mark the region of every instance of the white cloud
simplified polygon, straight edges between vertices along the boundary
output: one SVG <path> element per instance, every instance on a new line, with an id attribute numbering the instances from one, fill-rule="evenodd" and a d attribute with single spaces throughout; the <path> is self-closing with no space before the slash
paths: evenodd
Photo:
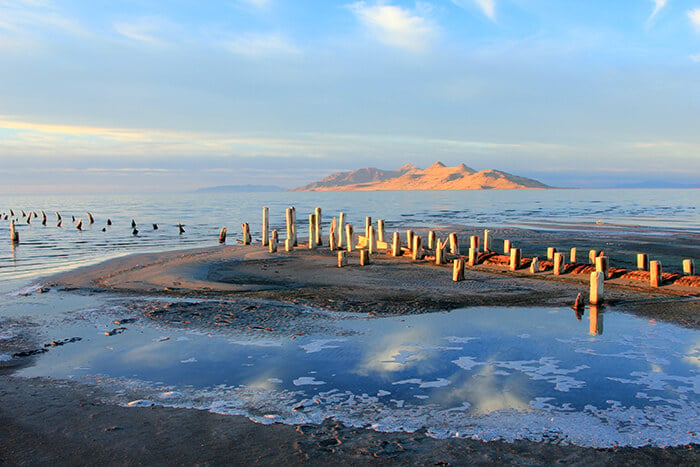
<path id="1" fill-rule="evenodd" d="M 417 12 L 391 5 L 368 5 L 363 0 L 349 5 L 349 8 L 371 33 L 375 34 L 380 41 L 386 44 L 413 51 L 424 51 L 435 34 L 435 29 L 426 18 L 420 16 Z"/>
<path id="2" fill-rule="evenodd" d="M 664 8 L 667 3 L 667 0 L 652 0 L 652 1 L 655 5 L 654 9 L 649 17 L 647 21 L 652 21 L 660 11 Z"/>
<path id="3" fill-rule="evenodd" d="M 467 8 L 467 4 L 470 3 L 476 5 L 482 12 L 486 16 L 493 21 L 495 21 L 495 0 L 452 0 L 452 3 L 462 8 Z"/>
<path id="4" fill-rule="evenodd" d="M 223 44 L 226 49 L 235 54 L 245 56 L 252 58 L 274 55 L 297 55 L 301 53 L 301 50 L 287 39 L 277 34 L 248 34 L 242 36 L 224 41 Z"/>
<path id="5" fill-rule="evenodd" d="M 698 32 L 700 32 L 700 8 L 696 8 L 692 10 L 689 10 L 687 13 L 688 17 L 691 21 Z"/>
<path id="6" fill-rule="evenodd" d="M 144 17 L 129 21 L 115 22 L 112 27 L 120 34 L 125 37 L 132 40 L 154 46 L 163 46 L 166 42 L 158 37 L 158 33 L 162 31 L 164 25 L 162 21 L 157 18 L 148 17 Z"/>

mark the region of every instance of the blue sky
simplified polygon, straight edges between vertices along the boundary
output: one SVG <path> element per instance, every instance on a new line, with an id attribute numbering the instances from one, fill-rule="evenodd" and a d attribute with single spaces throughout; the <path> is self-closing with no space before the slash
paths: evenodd
<path id="1" fill-rule="evenodd" d="M 337 171 L 369 166 L 391 169 L 408 162 L 425 167 L 438 160 L 452 166 L 462 162 L 477 169 L 494 168 L 538 179 L 556 186 L 596 187 L 642 183 L 700 185 L 700 0 L 548 0 L 308 1 L 258 0 L 199 1 L 177 0 L 90 1 L 0 0 L 0 192 L 115 191 L 130 189 L 165 191 L 228 184 L 274 184 L 292 188 Z"/>

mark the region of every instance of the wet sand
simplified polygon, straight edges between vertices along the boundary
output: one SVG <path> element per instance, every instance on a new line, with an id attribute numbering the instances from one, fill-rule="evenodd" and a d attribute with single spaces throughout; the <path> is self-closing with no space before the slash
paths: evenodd
<path id="1" fill-rule="evenodd" d="M 539 465 L 557 462 L 592 465 L 613 464 L 695 464 L 700 461 L 696 445 L 667 448 L 621 448 L 597 449 L 522 441 L 507 443 L 457 439 L 437 440 L 420 433 L 379 433 L 366 429 L 347 428 L 330 420 L 320 426 L 259 425 L 241 416 L 223 416 L 195 410 L 162 408 L 128 408 L 109 405 L 96 388 L 75 383 L 13 377 L 11 365 L 28 363 L 27 359 L 0 363 L 0 392 L 3 402 L 0 412 L 0 462 L 9 464 L 54 463 L 57 458 L 67 464 L 108 463 L 190 464 L 194 463 L 309 464 L 347 463 L 352 464 L 472 464 L 511 463 Z M 338 268 L 335 254 L 322 247 L 270 254 L 258 246 L 222 246 L 205 249 L 127 256 L 50 278 L 50 287 L 89 292 L 110 291 L 129 297 L 218 298 L 234 299 L 249 312 L 226 316 L 214 309 L 193 308 L 188 312 L 180 307 L 150 315 L 147 307 L 136 311 L 165 325 L 194 326 L 199 328 L 258 327 L 290 333 L 296 332 L 293 307 L 283 314 L 276 305 L 304 305 L 324 310 L 355 311 L 379 315 L 426 313 L 480 305 L 509 306 L 570 306 L 579 291 L 587 298 L 588 274 L 568 274 L 556 277 L 549 271 L 532 276 L 525 270 L 513 272 L 496 265 L 480 265 L 466 270 L 464 282 L 453 283 L 451 267 L 374 254 L 371 266 L 360 267 L 357 253 L 351 254 L 349 267 Z M 606 282 L 606 302 L 618 309 L 651 319 L 664 320 L 695 329 L 700 327 L 700 289 L 676 284 L 651 289 L 647 283 L 618 277 Z M 540 241 L 549 241 L 555 233 L 530 233 L 512 229 L 512 236 L 522 235 L 520 242 L 533 248 Z M 684 248 L 696 249 L 694 236 Z"/>

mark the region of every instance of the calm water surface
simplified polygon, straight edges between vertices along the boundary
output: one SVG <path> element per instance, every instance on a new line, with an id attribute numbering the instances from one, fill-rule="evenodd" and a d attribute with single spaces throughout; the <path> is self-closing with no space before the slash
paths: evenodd
<path id="1" fill-rule="evenodd" d="M 595 190 L 467 191 L 295 193 L 282 192 L 256 193 L 62 196 L 0 196 L 0 213 L 7 213 L 11 208 L 19 218 L 21 209 L 27 212 L 44 210 L 48 216 L 47 226 L 42 226 L 40 217 L 31 219 L 31 224 L 20 218 L 17 223 L 22 243 L 13 249 L 9 240 L 9 221 L 0 220 L 0 281 L 15 286 L 22 281 L 129 253 L 214 245 L 220 228 L 226 226 L 229 231 L 229 243 L 240 237 L 240 223 L 250 222 L 254 237 L 259 237 L 261 206 L 270 207 L 271 227 L 283 230 L 285 207 L 296 206 L 300 235 L 304 234 L 307 216 L 317 206 L 323 209 L 325 223 L 340 211 L 346 212 L 348 222 L 362 226 L 366 215 L 386 219 L 387 229 L 411 227 L 435 227 L 456 225 L 494 227 L 537 224 L 554 229 L 589 225 L 597 221 L 628 226 L 637 231 L 649 227 L 686 232 L 700 233 L 700 190 Z M 83 219 L 83 231 L 76 231 L 72 216 Z M 131 219 L 136 219 L 139 234 L 132 236 Z M 63 217 L 62 227 L 56 227 L 55 210 Z M 88 226 L 87 211 L 94 215 L 96 223 Z M 179 221 L 185 226 L 185 234 L 180 235 L 176 227 Z M 108 218 L 113 222 L 113 226 L 105 226 Z M 155 222 L 160 229 L 152 230 Z"/>

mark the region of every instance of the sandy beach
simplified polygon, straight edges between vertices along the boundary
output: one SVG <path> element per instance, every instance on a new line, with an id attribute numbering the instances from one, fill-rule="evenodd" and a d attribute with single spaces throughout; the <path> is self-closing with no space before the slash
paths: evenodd
<path id="1" fill-rule="evenodd" d="M 0 461 L 8 465 L 60 463 L 71 464 L 190 464 L 194 463 L 299 464 L 432 464 L 437 465 L 510 463 L 538 465 L 555 463 L 596 465 L 623 464 L 698 464 L 697 444 L 667 448 L 589 448 L 523 441 L 512 443 L 457 439 L 434 439 L 420 431 L 413 433 L 382 433 L 363 428 L 348 428 L 330 419 L 318 426 L 260 425 L 240 416 L 224 416 L 203 411 L 160 407 L 132 408 L 110 405 L 98 388 L 74 382 L 12 377 L 13 370 L 32 363 L 31 357 L 1 362 Z M 464 282 L 452 282 L 452 266 L 438 266 L 427 260 L 415 262 L 408 257 L 394 258 L 385 254 L 374 254 L 371 266 L 360 266 L 357 252 L 351 253 L 348 267 L 338 268 L 336 254 L 326 247 L 271 253 L 256 246 L 228 246 L 128 256 L 54 276 L 45 283 L 48 288 L 89 294 L 107 292 L 129 297 L 232 298 L 248 313 L 223 313 L 208 301 L 189 308 L 176 307 L 155 312 L 146 305 L 134 305 L 135 312 L 163 326 L 194 327 L 198 329 L 259 328 L 288 335 L 307 330 L 308 319 L 301 323 L 293 308 L 297 305 L 342 312 L 360 312 L 383 316 L 436 312 L 475 306 L 571 306 L 578 292 L 587 298 L 589 273 L 554 275 L 551 270 L 532 275 L 525 268 L 514 272 L 499 264 L 482 264 L 466 269 Z M 700 329 L 700 290 L 691 283 L 670 281 L 658 289 L 620 274 L 605 283 L 605 301 L 608 306 L 649 319 L 671 322 L 694 330 Z M 517 239 L 527 252 L 553 241 L 559 244 L 610 244 L 607 231 L 581 241 L 574 233 L 505 229 L 496 234 Z M 642 249 L 659 255 L 670 254 L 665 243 L 649 246 L 645 240 L 627 236 L 618 250 Z M 0 341 L 5 352 L 41 346 L 40 338 L 30 333 L 14 340 Z M 697 248 L 697 238 L 685 238 L 679 247 L 692 254 Z M 471 231 L 461 231 L 460 238 L 467 238 Z"/>

